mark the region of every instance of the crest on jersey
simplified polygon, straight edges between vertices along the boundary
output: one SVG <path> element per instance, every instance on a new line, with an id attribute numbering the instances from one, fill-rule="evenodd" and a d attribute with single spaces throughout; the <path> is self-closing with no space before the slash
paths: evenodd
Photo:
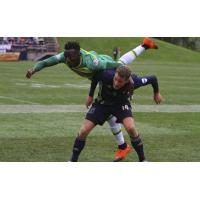
<path id="1" fill-rule="evenodd" d="M 99 63 L 99 61 L 96 57 L 93 61 L 93 63 L 96 67 Z"/>
<path id="2" fill-rule="evenodd" d="M 145 84 L 147 82 L 147 78 L 142 78 L 142 83 Z"/>

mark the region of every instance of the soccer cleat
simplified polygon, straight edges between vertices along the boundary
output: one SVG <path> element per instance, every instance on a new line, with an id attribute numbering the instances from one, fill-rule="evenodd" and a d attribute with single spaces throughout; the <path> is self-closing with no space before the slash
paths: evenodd
<path id="1" fill-rule="evenodd" d="M 124 160 L 122 159 L 126 159 L 125 158 L 131 150 L 131 148 L 127 143 L 127 147 L 124 149 L 119 149 L 119 148 L 116 150 L 114 162 L 118 162 Z"/>
<path id="2" fill-rule="evenodd" d="M 158 46 L 153 42 L 154 41 L 149 38 L 144 38 L 142 46 L 148 47 L 146 48 L 149 49 L 158 49 Z"/>

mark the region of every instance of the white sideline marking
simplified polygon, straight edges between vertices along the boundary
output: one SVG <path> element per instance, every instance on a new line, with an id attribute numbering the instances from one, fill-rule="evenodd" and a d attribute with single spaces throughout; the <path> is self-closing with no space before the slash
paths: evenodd
<path id="1" fill-rule="evenodd" d="M 87 112 L 87 110 L 84 105 L 0 105 L 0 113 L 49 113 L 63 113 L 67 112 L 70 113 L 77 112 L 75 113 L 82 112 Z M 151 112 L 170 113 L 174 113 L 193 112 L 200 112 L 200 105 L 133 105 L 133 112 Z"/>
<path id="2" fill-rule="evenodd" d="M 84 84 L 80 85 L 76 84 L 70 84 L 68 83 L 63 85 L 66 87 L 75 88 L 87 88 L 88 89 L 90 85 L 88 84 Z"/>

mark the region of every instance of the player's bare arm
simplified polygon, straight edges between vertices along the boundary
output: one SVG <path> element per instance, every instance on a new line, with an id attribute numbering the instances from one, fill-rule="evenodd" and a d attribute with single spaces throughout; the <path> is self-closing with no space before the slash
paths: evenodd
<path id="1" fill-rule="evenodd" d="M 158 92 L 154 93 L 154 101 L 157 103 L 155 104 L 160 104 L 162 101 L 162 97 L 160 93 L 161 92 Z"/>

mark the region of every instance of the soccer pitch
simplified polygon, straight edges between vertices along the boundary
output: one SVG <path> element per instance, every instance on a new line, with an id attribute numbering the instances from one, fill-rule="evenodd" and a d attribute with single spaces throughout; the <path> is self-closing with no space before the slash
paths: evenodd
<path id="1" fill-rule="evenodd" d="M 48 68 L 34 75 L 31 80 L 25 78 L 26 71 L 33 65 L 33 62 L 0 62 L 0 161 L 68 161 L 70 157 L 73 143 L 85 116 L 85 110 L 84 105 L 90 83 L 88 80 L 80 77 L 70 70 L 64 65 L 60 64 L 56 66 Z M 132 102 L 135 109 L 134 116 L 136 122 L 136 126 L 143 140 L 146 156 L 149 161 L 200 161 L 200 148 L 199 144 L 200 138 L 199 134 L 200 130 L 199 122 L 200 120 L 200 80 L 199 76 L 200 72 L 197 54 L 187 50 L 192 55 L 185 61 L 176 60 L 176 55 L 171 55 L 181 49 L 171 45 L 174 51 L 170 51 L 164 59 L 164 52 L 150 52 L 149 57 L 145 55 L 133 63 L 130 68 L 139 75 L 155 75 L 159 78 L 160 90 L 164 100 L 162 105 L 155 105 L 152 98 L 152 90 L 150 86 L 142 88 L 136 91 Z M 80 157 L 80 161 L 112 161 L 114 157 L 114 153 L 117 145 L 106 123 L 103 127 L 98 126 L 92 131 L 87 140 L 86 146 Z M 125 161 L 137 161 L 136 153 L 132 151 Z M 126 141 L 130 144 L 128 135 L 123 131 L 125 133 Z M 165 51 L 169 47 L 166 44 Z M 157 54 L 157 59 L 154 54 Z"/>

